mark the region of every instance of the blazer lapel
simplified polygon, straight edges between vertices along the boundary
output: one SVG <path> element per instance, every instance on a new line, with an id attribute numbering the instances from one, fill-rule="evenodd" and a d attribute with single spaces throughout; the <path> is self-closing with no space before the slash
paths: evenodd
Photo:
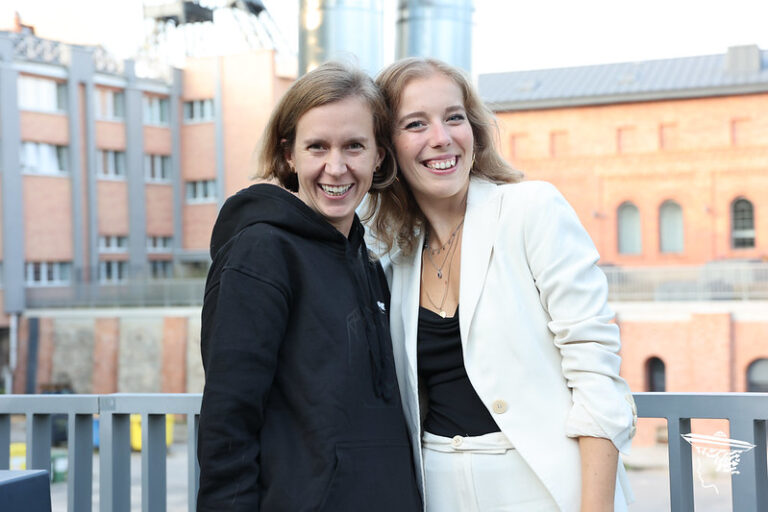
<path id="1" fill-rule="evenodd" d="M 401 259 L 397 268 L 402 271 L 401 275 L 402 305 L 401 311 L 404 334 L 404 348 L 411 376 L 417 376 L 417 335 L 420 300 L 421 272 L 420 273 L 422 252 L 419 248 L 423 247 L 423 233 L 419 235 L 416 247 L 412 254 L 405 257 L 398 255 Z"/>
<path id="2" fill-rule="evenodd" d="M 488 270 L 499 219 L 500 196 L 497 185 L 481 179 L 473 178 L 470 182 L 462 239 L 459 316 L 462 345 L 466 348 L 470 326 L 482 291 Z"/>

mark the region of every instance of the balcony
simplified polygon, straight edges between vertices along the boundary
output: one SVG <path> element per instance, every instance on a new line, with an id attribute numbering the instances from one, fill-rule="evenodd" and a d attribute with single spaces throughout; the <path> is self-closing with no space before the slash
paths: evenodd
<path id="1" fill-rule="evenodd" d="M 52 414 L 65 414 L 69 420 L 67 507 L 68 512 L 88 512 L 92 510 L 94 476 L 92 428 L 94 415 L 99 415 L 98 502 L 100 511 L 123 512 L 131 511 L 130 431 L 129 422 L 130 414 L 142 414 L 141 490 L 141 510 L 165 512 L 167 507 L 166 442 L 166 414 L 182 415 L 186 423 L 186 501 L 188 511 L 194 511 L 199 471 L 196 460 L 196 442 L 201 395 L 167 394 L 116 394 L 107 395 L 0 395 L 0 469 L 8 469 L 10 464 L 11 415 L 24 415 L 26 419 L 26 468 L 50 469 Z M 729 461 L 731 470 L 732 510 L 738 512 L 755 512 L 768 510 L 768 465 L 766 459 L 766 420 L 768 416 L 768 393 L 635 393 L 638 417 L 667 419 L 670 503 L 672 512 L 694 511 L 693 447 L 698 453 L 702 441 L 712 443 L 711 436 L 691 435 L 691 418 L 721 418 L 729 421 L 731 439 L 715 438 L 715 448 L 705 448 L 709 454 L 718 453 Z"/>
<path id="2" fill-rule="evenodd" d="M 640 267 L 634 268 L 603 266 L 609 285 L 609 301 L 697 301 L 720 300 L 768 300 L 768 262 L 718 262 L 695 266 L 659 267 Z M 26 305 L 27 309 L 86 307 L 141 307 L 202 306 L 205 279 L 186 278 L 182 279 L 136 279 L 114 284 L 105 284 L 78 281 L 67 287 L 31 287 L 26 289 Z"/>

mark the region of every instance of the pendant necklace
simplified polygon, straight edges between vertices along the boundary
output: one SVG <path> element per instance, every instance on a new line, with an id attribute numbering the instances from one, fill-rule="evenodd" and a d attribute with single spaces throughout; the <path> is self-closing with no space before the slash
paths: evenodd
<path id="1" fill-rule="evenodd" d="M 452 265 L 453 257 L 459 244 L 454 244 L 451 241 L 448 245 L 448 249 L 446 252 L 446 257 L 438 270 L 438 278 L 442 279 L 442 268 L 448 260 L 448 267 L 446 279 L 444 283 L 444 290 L 439 305 L 434 302 L 430 296 L 428 291 L 424 286 L 424 265 L 422 265 L 421 280 L 421 284 L 428 302 L 436 309 L 438 310 L 438 314 L 442 319 L 446 318 L 447 314 L 444 309 L 444 306 L 449 288 Z M 463 220 L 457 227 L 452 236 L 453 238 L 463 222 Z M 429 249 L 426 245 L 427 253 L 429 255 Z"/>
<path id="2" fill-rule="evenodd" d="M 460 222 L 452 232 L 447 242 L 437 249 L 432 249 L 429 245 L 428 241 L 429 237 L 429 232 L 427 231 L 425 238 L 425 247 L 427 255 L 427 259 L 437 272 L 438 279 L 442 279 L 443 275 L 443 269 L 448 258 L 451 253 L 457 233 L 462 226 L 464 221 L 463 217 Z M 440 254 L 445 249 L 445 256 L 442 262 L 439 266 L 436 264 L 432 257 L 434 255 Z"/>

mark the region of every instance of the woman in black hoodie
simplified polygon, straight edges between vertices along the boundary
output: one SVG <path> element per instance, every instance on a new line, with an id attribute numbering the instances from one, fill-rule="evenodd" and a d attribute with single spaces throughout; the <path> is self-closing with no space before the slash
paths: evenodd
<path id="1" fill-rule="evenodd" d="M 422 509 L 395 374 L 388 325 L 389 292 L 379 263 L 370 259 L 355 210 L 368 192 L 372 208 L 377 202 L 377 192 L 391 182 L 396 172 L 388 141 L 387 113 L 382 97 L 370 78 L 361 71 L 337 64 L 325 64 L 296 81 L 273 111 L 262 141 L 258 177 L 276 180 L 285 189 L 269 184 L 255 184 L 226 201 L 215 224 L 211 244 L 212 265 L 206 282 L 201 341 L 206 380 L 200 418 L 198 446 L 200 469 L 199 511 L 297 512 L 304 511 L 415 511 Z"/>

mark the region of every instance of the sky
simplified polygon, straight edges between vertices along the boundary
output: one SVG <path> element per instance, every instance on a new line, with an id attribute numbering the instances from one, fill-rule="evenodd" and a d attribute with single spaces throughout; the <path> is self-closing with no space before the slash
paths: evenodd
<path id="1" fill-rule="evenodd" d="M 473 74 L 574 66 L 723 53 L 732 45 L 755 44 L 768 51 L 768 0 L 475 0 L 473 32 Z M 13 11 L 19 11 L 24 23 L 35 25 L 40 36 L 81 44 L 101 44 L 120 58 L 129 58 L 143 42 L 145 29 L 141 0 L 0 0 L 0 29 L 7 29 L 13 24 Z M 262 0 L 294 52 L 298 46 L 298 0 Z M 396 8 L 398 0 L 382 0 L 384 7 L 384 65 L 394 60 Z M 209 3 L 224 0 L 200 0 Z"/>

